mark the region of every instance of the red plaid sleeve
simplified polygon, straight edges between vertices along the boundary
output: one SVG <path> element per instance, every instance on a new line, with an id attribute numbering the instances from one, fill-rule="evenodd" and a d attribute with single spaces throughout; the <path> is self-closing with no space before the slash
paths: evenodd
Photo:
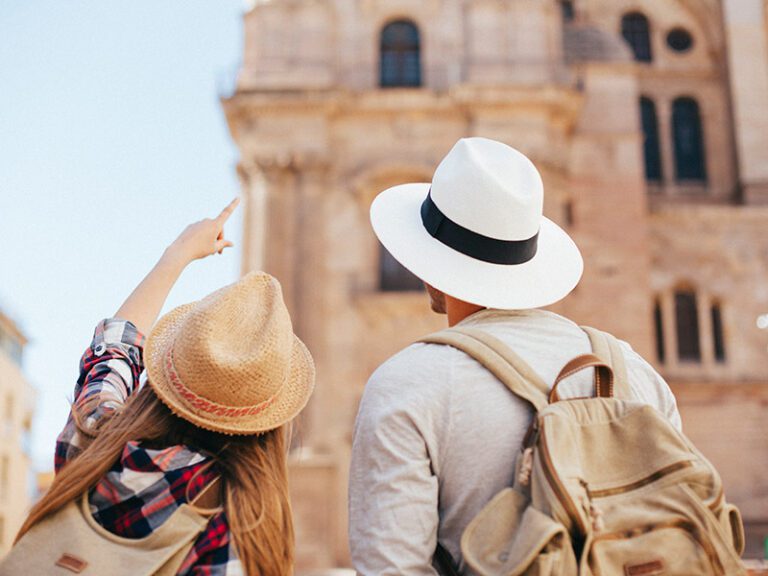
<path id="1" fill-rule="evenodd" d="M 119 407 L 139 386 L 139 378 L 143 370 L 143 361 L 142 354 L 145 337 L 131 322 L 119 319 L 105 319 L 97 325 L 92 342 L 81 358 L 80 373 L 74 392 L 73 408 L 88 409 L 83 412 L 88 426 L 93 426 L 105 415 Z M 68 420 L 56 443 L 55 460 L 56 471 L 79 453 L 81 440 L 70 411 Z"/>

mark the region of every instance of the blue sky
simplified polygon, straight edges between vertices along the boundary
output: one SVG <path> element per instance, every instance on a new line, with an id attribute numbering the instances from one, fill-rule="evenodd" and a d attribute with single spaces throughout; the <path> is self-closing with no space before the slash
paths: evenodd
<path id="1" fill-rule="evenodd" d="M 218 96 L 232 84 L 241 57 L 243 0 L 89 0 L 0 0 L 0 307 L 18 322 L 30 340 L 24 359 L 24 372 L 38 393 L 31 452 L 37 469 L 51 468 L 54 438 L 65 421 L 81 354 L 99 320 L 112 314 L 152 265 L 167 244 L 190 222 L 218 212 L 239 190 L 235 169 L 238 154 L 228 132 Z M 165 309 L 197 298 L 238 277 L 240 255 L 238 246 L 225 255 L 192 264 L 171 294 Z M 226 232 L 238 244 L 240 235 L 240 215 L 233 216 Z"/>

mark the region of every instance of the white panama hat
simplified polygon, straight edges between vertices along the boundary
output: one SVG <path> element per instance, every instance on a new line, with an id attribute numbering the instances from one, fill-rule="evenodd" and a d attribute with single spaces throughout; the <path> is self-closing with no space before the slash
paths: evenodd
<path id="1" fill-rule="evenodd" d="M 404 266 L 423 281 L 451 296 L 484 307 L 502 309 L 526 309 L 542 307 L 561 300 L 576 286 L 583 272 L 583 260 L 578 248 L 565 231 L 543 215 L 543 184 L 538 171 L 526 156 L 507 145 L 490 139 L 476 137 L 459 140 L 437 168 L 431 183 L 415 183 L 396 186 L 379 193 L 371 207 L 371 220 L 374 231 L 385 248 Z"/>

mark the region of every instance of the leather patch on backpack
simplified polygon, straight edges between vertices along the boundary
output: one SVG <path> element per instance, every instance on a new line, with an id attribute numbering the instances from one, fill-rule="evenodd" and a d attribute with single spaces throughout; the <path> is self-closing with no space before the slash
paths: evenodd
<path id="1" fill-rule="evenodd" d="M 660 560 L 654 560 L 646 563 L 631 565 L 624 565 L 624 572 L 625 576 L 656 576 L 664 573 L 664 563 Z"/>
<path id="2" fill-rule="evenodd" d="M 61 567 L 74 573 L 80 573 L 88 566 L 88 562 L 71 554 L 65 553 L 56 561 L 55 565 Z"/>

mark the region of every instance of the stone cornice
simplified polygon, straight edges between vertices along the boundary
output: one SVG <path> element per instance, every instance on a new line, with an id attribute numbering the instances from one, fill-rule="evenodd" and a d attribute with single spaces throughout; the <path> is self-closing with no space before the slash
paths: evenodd
<path id="1" fill-rule="evenodd" d="M 768 223 L 768 206 L 740 205 L 722 202 L 718 204 L 696 205 L 686 204 L 664 205 L 656 206 L 650 216 L 650 222 L 658 221 L 668 218 L 684 217 L 688 219 L 709 219 L 719 223 L 723 223 L 723 217 L 727 215 L 731 219 L 736 219 L 748 222 Z"/>
<path id="2" fill-rule="evenodd" d="M 302 173 L 315 172 L 324 173 L 330 170 L 333 166 L 331 161 L 327 156 L 306 151 L 296 151 L 292 152 L 259 155 L 249 157 L 238 164 L 238 173 L 241 179 L 249 179 L 252 170 L 258 170 L 268 179 L 291 173 Z"/>
<path id="3" fill-rule="evenodd" d="M 583 96 L 576 88 L 552 86 L 512 87 L 463 84 L 441 93 L 427 89 L 405 90 L 375 90 L 358 92 L 342 89 L 323 91 L 240 91 L 222 101 L 230 127 L 239 121 L 270 114 L 318 114 L 328 116 L 370 114 L 387 114 L 400 115 L 412 112 L 428 112 L 432 114 L 464 115 L 473 111 L 491 108 L 500 109 L 524 108 L 543 110 L 563 116 L 574 122 L 582 105 Z"/>

